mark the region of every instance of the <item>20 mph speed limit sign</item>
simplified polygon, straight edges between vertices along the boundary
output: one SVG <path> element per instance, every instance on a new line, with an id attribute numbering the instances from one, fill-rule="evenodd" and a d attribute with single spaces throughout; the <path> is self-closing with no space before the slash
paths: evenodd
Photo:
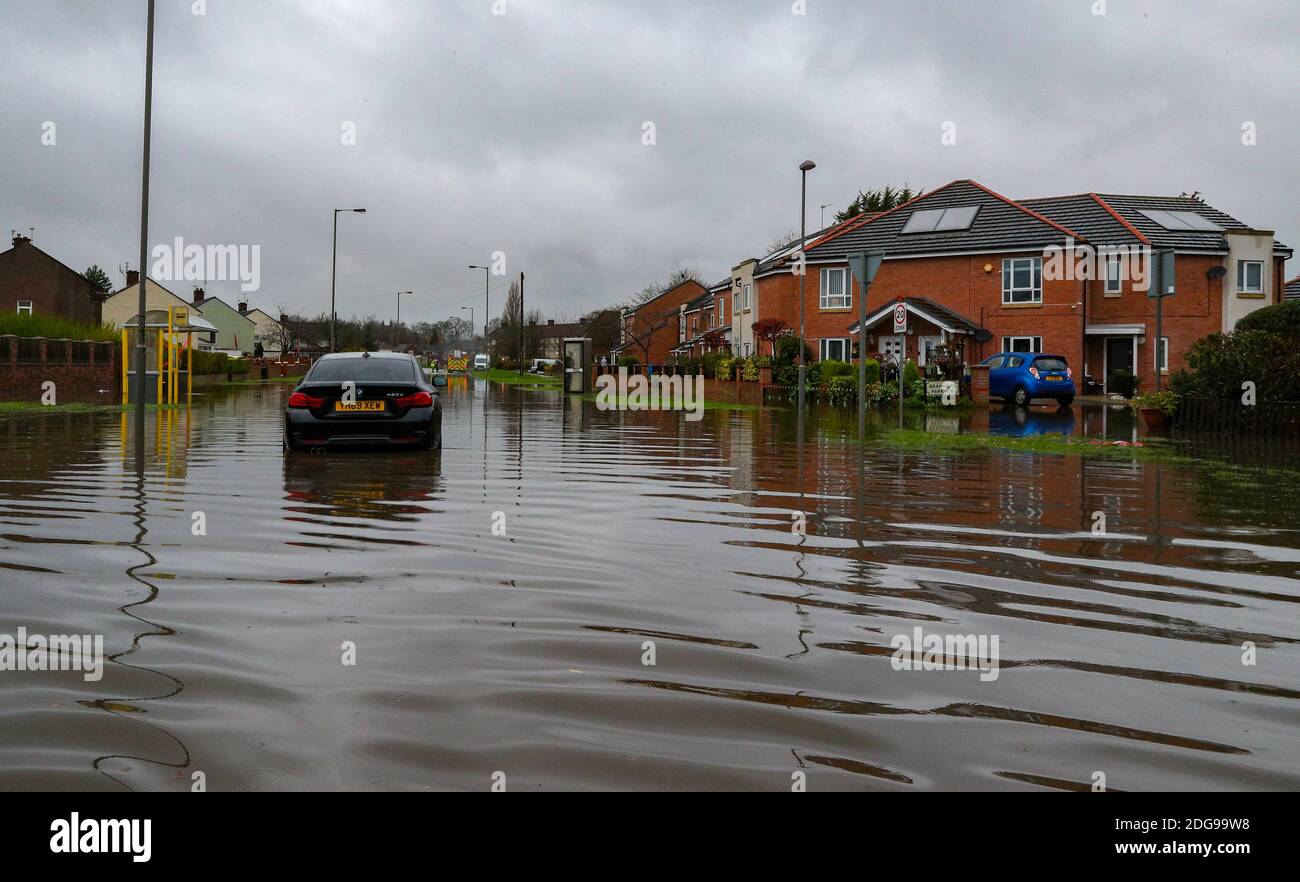
<path id="1" fill-rule="evenodd" d="M 893 316 L 894 316 L 893 327 L 895 333 L 902 333 L 906 331 L 907 319 L 907 311 L 904 303 L 899 303 L 895 305 Z"/>

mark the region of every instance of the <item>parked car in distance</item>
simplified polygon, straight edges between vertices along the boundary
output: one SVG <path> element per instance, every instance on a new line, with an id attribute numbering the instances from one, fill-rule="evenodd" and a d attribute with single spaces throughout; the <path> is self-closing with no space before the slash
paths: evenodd
<path id="1" fill-rule="evenodd" d="M 488 370 L 490 367 L 490 361 L 489 356 L 485 353 L 479 353 L 474 356 L 473 363 L 473 370 Z"/>
<path id="2" fill-rule="evenodd" d="M 321 357 L 289 396 L 285 412 L 284 445 L 287 450 L 365 446 L 410 447 L 435 450 L 441 446 L 442 408 L 437 389 L 446 385 L 446 377 L 438 376 L 428 379 L 415 358 L 405 353 L 333 353 Z"/>
<path id="3" fill-rule="evenodd" d="M 1053 398 L 1063 407 L 1067 407 L 1074 401 L 1075 391 L 1071 370 L 1064 356 L 1029 352 L 1005 352 L 986 358 L 982 364 L 989 366 L 989 394 L 1020 406 L 1028 405 L 1033 399 Z"/>
<path id="4" fill-rule="evenodd" d="M 561 363 L 559 359 L 549 358 L 534 358 L 530 365 L 529 372 L 534 373 L 539 373 L 551 366 L 556 366 Z"/>

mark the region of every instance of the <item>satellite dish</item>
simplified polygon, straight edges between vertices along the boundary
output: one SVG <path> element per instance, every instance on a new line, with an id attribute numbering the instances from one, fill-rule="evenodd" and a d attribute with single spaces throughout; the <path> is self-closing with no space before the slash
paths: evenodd
<path id="1" fill-rule="evenodd" d="M 1207 272 L 1207 277 L 1212 280 L 1222 279 L 1227 273 L 1227 268 L 1221 265 L 1217 265 L 1210 268 Z"/>
<path id="2" fill-rule="evenodd" d="M 974 338 L 977 343 L 984 343 L 989 341 L 993 338 L 993 334 L 986 329 L 979 329 L 974 333 Z"/>

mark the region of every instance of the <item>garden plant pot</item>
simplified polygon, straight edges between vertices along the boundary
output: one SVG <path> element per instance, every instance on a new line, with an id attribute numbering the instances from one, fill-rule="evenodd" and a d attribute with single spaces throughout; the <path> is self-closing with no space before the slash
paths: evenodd
<path id="1" fill-rule="evenodd" d="M 1143 420 L 1148 429 L 1163 429 L 1168 427 L 1169 423 L 1169 416 L 1163 411 L 1157 408 L 1141 408 L 1140 412 Z"/>

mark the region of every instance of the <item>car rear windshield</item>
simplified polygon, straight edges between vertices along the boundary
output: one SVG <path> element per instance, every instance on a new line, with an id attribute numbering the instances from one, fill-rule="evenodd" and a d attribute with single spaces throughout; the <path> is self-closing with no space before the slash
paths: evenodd
<path id="1" fill-rule="evenodd" d="M 308 382 L 412 382 L 415 378 L 413 363 L 406 359 L 356 357 L 352 358 L 322 360 L 312 370 L 308 378 Z"/>
<path id="2" fill-rule="evenodd" d="M 1040 357 L 1035 360 L 1035 366 L 1041 370 L 1048 370 L 1065 371 L 1068 365 L 1064 359 L 1056 357 Z"/>

